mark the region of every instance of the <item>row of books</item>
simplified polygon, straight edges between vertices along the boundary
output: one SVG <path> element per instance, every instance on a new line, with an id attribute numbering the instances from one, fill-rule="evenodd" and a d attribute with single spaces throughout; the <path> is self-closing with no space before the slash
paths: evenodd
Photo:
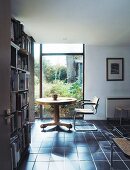
<path id="1" fill-rule="evenodd" d="M 16 18 L 11 18 L 11 39 L 15 44 L 20 45 L 22 42 L 22 38 L 21 40 L 22 34 L 23 30 L 24 32 L 23 28 L 24 30 L 23 24 L 19 23 L 21 22 L 15 19 Z"/>
<path id="2" fill-rule="evenodd" d="M 13 133 L 17 130 L 17 115 L 15 111 L 13 114 L 14 115 L 10 120 L 10 132 Z"/>
<path id="3" fill-rule="evenodd" d="M 28 92 L 18 93 L 16 93 L 12 92 L 10 96 L 10 102 L 11 100 L 10 105 L 11 110 L 12 114 L 14 112 L 16 112 L 16 110 L 20 111 L 21 110 L 26 106 L 28 105 L 29 101 L 29 97 Z"/>
<path id="4" fill-rule="evenodd" d="M 29 112 L 28 109 L 24 109 L 20 111 L 18 111 L 17 116 L 17 128 L 20 129 L 24 126 L 25 122 L 27 121 Z"/>
<path id="5" fill-rule="evenodd" d="M 22 157 L 24 151 L 25 153 L 25 151 L 29 144 L 31 139 L 30 140 L 31 136 L 30 129 L 30 124 L 28 123 L 24 125 L 22 129 L 18 131 L 17 135 L 16 135 L 10 139 L 11 150 L 12 164 L 12 169 L 17 169 L 19 165 L 20 160 Z"/>
<path id="6" fill-rule="evenodd" d="M 25 109 L 22 110 L 17 112 L 14 112 L 12 118 L 10 120 L 10 132 L 13 133 L 17 131 L 17 129 L 21 129 L 27 121 L 29 117 L 29 110 L 25 108 Z"/>
<path id="7" fill-rule="evenodd" d="M 26 49 L 27 52 L 31 54 L 32 52 L 32 41 L 34 41 L 33 38 L 28 36 L 27 34 L 23 33 L 21 46 L 19 46 L 23 49 Z"/>
<path id="8" fill-rule="evenodd" d="M 24 56 L 21 57 L 21 55 L 18 55 L 17 60 L 17 68 L 21 68 L 20 69 L 28 71 L 28 57 Z"/>
<path id="9" fill-rule="evenodd" d="M 34 42 L 34 39 L 32 37 L 27 35 L 24 31 L 24 25 L 19 21 L 14 18 L 11 18 L 11 41 L 12 41 L 16 44 L 21 48 L 27 50 L 27 53 L 28 51 L 31 55 L 32 51 L 32 42 Z"/>
<path id="10" fill-rule="evenodd" d="M 14 70 L 16 69 L 11 69 L 11 83 L 10 81 L 11 87 L 11 91 L 21 91 L 28 90 L 29 86 L 29 74 L 25 72 Z"/>
<path id="11" fill-rule="evenodd" d="M 28 67 L 29 63 L 28 62 L 29 58 L 29 54 L 24 50 L 15 48 L 14 46 L 11 46 L 11 66 L 15 67 L 17 69 L 18 68 L 23 70 L 28 71 Z"/>
<path id="12" fill-rule="evenodd" d="M 18 86 L 19 90 L 28 90 L 29 84 L 28 86 L 29 79 L 28 81 L 29 77 L 28 74 L 21 72 L 19 72 L 18 75 Z"/>
<path id="13" fill-rule="evenodd" d="M 26 105 L 27 107 L 28 102 L 29 104 L 29 100 L 28 93 L 26 92 L 22 93 L 18 93 L 17 96 L 17 103 L 16 101 L 17 108 L 15 108 L 19 111 L 21 111 Z"/>

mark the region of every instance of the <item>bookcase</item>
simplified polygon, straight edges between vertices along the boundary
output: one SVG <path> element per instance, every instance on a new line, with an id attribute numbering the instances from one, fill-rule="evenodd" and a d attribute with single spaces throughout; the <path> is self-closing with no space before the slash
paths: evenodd
<path id="1" fill-rule="evenodd" d="M 29 117 L 29 74 L 30 76 L 29 69 L 29 53 L 25 50 L 22 49 L 18 46 L 12 42 L 11 43 L 11 68 L 10 87 L 10 111 L 12 116 L 10 120 L 11 148 L 12 151 L 13 169 L 16 169 L 19 165 L 21 159 L 28 148 L 31 138 L 30 130 Z"/>
<path id="2" fill-rule="evenodd" d="M 33 38 L 24 33 L 23 29 L 23 25 L 18 21 L 12 18 L 11 23 L 12 23 L 11 27 L 13 31 L 12 35 L 11 36 L 11 63 L 10 70 L 11 68 L 10 83 L 10 110 L 8 114 L 10 114 L 10 140 L 11 152 L 12 166 L 12 170 L 18 169 L 22 159 L 27 152 L 28 150 L 29 145 L 31 141 L 31 129 L 29 121 L 29 106 L 30 102 L 29 95 L 30 89 L 29 91 L 30 85 L 29 86 L 30 78 L 30 69 L 29 71 L 30 63 L 30 58 L 32 54 L 32 50 L 34 41 Z"/>

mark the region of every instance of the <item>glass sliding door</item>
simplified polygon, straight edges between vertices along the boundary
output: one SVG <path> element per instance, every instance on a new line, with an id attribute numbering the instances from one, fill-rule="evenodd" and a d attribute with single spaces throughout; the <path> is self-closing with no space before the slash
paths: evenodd
<path id="1" fill-rule="evenodd" d="M 42 55 L 41 53 L 42 59 L 42 97 L 51 97 L 55 93 L 62 97 L 74 97 L 78 99 L 78 100 L 83 99 L 83 62 L 84 64 L 83 44 L 65 44 L 67 45 L 61 44 L 43 44 L 42 47 Z M 65 106 L 61 108 L 60 109 L 60 117 L 67 118 L 72 117 L 72 112 L 75 106 L 70 105 L 72 106 Z M 52 114 L 50 113 L 53 109 L 49 106 L 44 106 L 43 109 L 42 114 L 42 118 L 50 118 Z"/>

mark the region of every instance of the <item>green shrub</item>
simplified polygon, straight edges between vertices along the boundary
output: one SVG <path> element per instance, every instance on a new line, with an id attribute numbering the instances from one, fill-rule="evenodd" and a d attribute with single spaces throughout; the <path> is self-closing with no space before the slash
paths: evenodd
<path id="1" fill-rule="evenodd" d="M 44 97 L 52 97 L 53 93 L 58 94 L 59 98 L 60 96 L 63 97 L 74 97 L 78 100 L 82 99 L 82 90 L 81 86 L 78 82 L 72 83 L 64 83 L 63 81 L 57 80 L 55 81 L 52 82 L 54 83 L 44 83 Z M 75 107 L 75 103 L 74 105 L 67 105 L 67 107 L 63 105 L 63 106 L 60 107 L 60 111 L 61 117 L 66 117 L 67 114 L 67 117 L 72 117 L 73 114 L 72 113 Z M 44 116 L 47 117 L 51 117 L 53 112 L 53 108 L 51 106 L 47 105 L 45 105 L 44 108 Z M 37 90 L 38 93 L 39 89 L 39 87 Z"/>
<path id="2" fill-rule="evenodd" d="M 53 81 L 53 83 L 45 83 L 44 90 L 45 88 L 45 93 L 44 93 L 46 97 L 50 97 L 54 94 L 58 94 L 58 96 L 66 97 L 70 97 L 72 95 L 69 93 L 69 89 L 71 85 L 67 83 L 64 83 L 63 81 L 55 80 L 57 81 Z"/>
<path id="3" fill-rule="evenodd" d="M 81 84 L 77 81 L 73 83 L 72 84 L 69 89 L 70 94 L 74 97 L 78 99 L 82 99 L 83 96 Z"/>

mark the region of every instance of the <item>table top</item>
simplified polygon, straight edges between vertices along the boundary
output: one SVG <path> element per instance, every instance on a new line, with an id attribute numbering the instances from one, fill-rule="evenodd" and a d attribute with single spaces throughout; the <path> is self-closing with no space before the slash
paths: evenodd
<path id="1" fill-rule="evenodd" d="M 35 103 L 36 101 L 36 104 L 45 104 L 43 105 L 47 104 L 45 105 L 50 104 L 60 104 L 58 105 L 67 104 L 72 104 L 76 102 L 78 100 L 76 98 L 66 97 L 58 97 L 57 100 L 55 100 L 51 97 L 46 97 L 48 98 L 40 98 L 36 99 Z"/>
<path id="2" fill-rule="evenodd" d="M 122 152 L 129 156 L 130 156 L 130 141 L 125 138 L 113 138 L 113 140 L 118 147 L 122 150 Z"/>

